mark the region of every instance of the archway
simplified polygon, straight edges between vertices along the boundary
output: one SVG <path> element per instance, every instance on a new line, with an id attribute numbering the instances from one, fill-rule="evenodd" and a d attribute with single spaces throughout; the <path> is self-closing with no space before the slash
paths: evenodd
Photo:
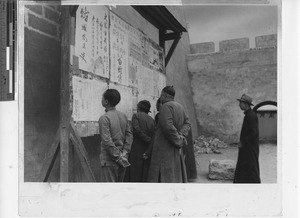
<path id="1" fill-rule="evenodd" d="M 272 107 L 270 108 L 266 108 L 262 106 L 273 106 L 277 107 L 277 102 L 271 101 L 265 101 L 260 103 L 253 107 L 253 111 L 257 113 L 259 121 L 259 138 L 260 142 L 272 143 L 276 143 L 277 141 L 277 108 Z"/>

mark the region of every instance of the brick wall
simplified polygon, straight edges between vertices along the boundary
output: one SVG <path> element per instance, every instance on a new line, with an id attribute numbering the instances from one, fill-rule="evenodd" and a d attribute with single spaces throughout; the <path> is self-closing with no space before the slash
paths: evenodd
<path id="1" fill-rule="evenodd" d="M 49 6 L 41 4 L 37 5 L 27 5 L 25 8 L 25 32 L 24 40 L 25 48 L 25 72 L 24 105 L 24 154 L 24 182 L 30 182 L 37 181 L 41 170 L 42 164 L 58 127 L 59 117 L 59 100 L 60 78 L 60 54 L 61 50 L 60 43 L 60 25 L 59 23 L 60 11 L 58 6 Z M 55 162 L 55 169 L 49 180 L 56 181 L 58 177 L 59 169 L 59 163 Z"/>
<path id="2" fill-rule="evenodd" d="M 38 4 L 40 5 L 26 5 L 25 8 L 25 27 L 30 30 L 32 30 L 42 35 L 55 39 L 59 41 L 60 39 L 60 6 L 50 5 L 45 5 L 47 4 L 42 5 Z"/>
<path id="3" fill-rule="evenodd" d="M 227 47 L 220 52 L 205 54 L 195 54 L 187 56 L 188 68 L 192 80 L 191 84 L 193 91 L 193 96 L 196 112 L 199 134 L 209 135 L 213 135 L 229 143 L 238 141 L 243 118 L 243 114 L 238 105 L 237 99 L 244 93 L 253 97 L 254 105 L 264 101 L 273 101 L 277 102 L 277 47 L 273 46 L 269 47 L 250 49 L 245 49 L 247 46 L 247 40 L 234 40 L 226 40 Z M 268 37 L 263 37 L 266 45 L 270 41 Z M 233 47 L 228 46 L 233 44 Z"/>

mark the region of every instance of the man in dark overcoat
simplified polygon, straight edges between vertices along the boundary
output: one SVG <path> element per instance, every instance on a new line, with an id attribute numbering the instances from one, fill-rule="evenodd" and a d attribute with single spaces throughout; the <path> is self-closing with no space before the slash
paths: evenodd
<path id="1" fill-rule="evenodd" d="M 255 112 L 251 109 L 252 102 L 252 98 L 244 93 L 240 99 L 238 99 L 240 108 L 244 111 L 245 116 L 243 122 L 240 137 L 240 142 L 237 162 L 234 179 L 234 183 L 261 183 L 260 177 L 259 160 L 259 137 L 258 122 L 258 118 Z"/>
<path id="2" fill-rule="evenodd" d="M 174 101 L 175 91 L 173 86 L 166 86 L 161 93 L 160 99 L 162 103 L 162 106 L 159 113 L 158 124 L 154 139 L 148 177 L 148 182 L 180 183 L 187 182 L 187 178 L 186 171 L 182 149 L 187 143 L 186 138 L 191 127 L 188 117 L 182 105 Z"/>

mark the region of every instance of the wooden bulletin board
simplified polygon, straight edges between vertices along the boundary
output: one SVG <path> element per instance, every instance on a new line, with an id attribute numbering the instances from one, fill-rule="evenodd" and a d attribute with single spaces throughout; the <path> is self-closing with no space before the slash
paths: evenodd
<path id="1" fill-rule="evenodd" d="M 74 38 L 71 42 L 70 50 L 70 63 L 72 71 L 70 87 L 71 92 L 70 103 L 71 112 L 73 121 L 78 132 L 81 137 L 91 136 L 98 133 L 98 119 L 105 112 L 101 102 L 103 92 L 108 88 L 116 88 L 121 94 L 121 101 L 116 108 L 126 114 L 129 120 L 136 111 L 138 101 L 143 100 L 148 100 L 151 104 L 151 112 L 148 114 L 154 118 L 157 112 L 155 106 L 161 90 L 166 84 L 166 79 L 164 63 L 164 54 L 162 48 L 141 31 L 133 27 L 110 10 L 107 6 L 99 5 L 94 5 L 84 6 L 82 5 L 77 8 L 75 22 L 73 26 Z"/>

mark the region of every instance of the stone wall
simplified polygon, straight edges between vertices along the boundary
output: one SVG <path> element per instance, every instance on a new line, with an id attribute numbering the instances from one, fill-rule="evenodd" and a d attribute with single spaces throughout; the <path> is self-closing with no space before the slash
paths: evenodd
<path id="1" fill-rule="evenodd" d="M 210 53 L 215 52 L 215 46 L 214 42 L 206 42 L 204 43 L 199 43 L 191 44 L 190 46 L 191 50 L 191 54 L 204 53 Z"/>
<path id="2" fill-rule="evenodd" d="M 25 7 L 25 24 L 24 39 L 25 49 L 24 104 L 24 178 L 25 182 L 37 181 L 40 174 L 43 161 L 53 139 L 59 123 L 59 99 L 60 77 L 60 56 L 61 52 L 60 41 L 60 31 L 59 18 L 60 12 L 59 8 L 55 6 L 37 5 L 29 5 Z M 59 175 L 59 166 L 57 161 L 54 167 Z M 50 180 L 57 175 L 52 174 Z"/>
<path id="3" fill-rule="evenodd" d="M 238 142 L 242 121 L 244 116 L 238 105 L 237 99 L 244 93 L 253 97 L 254 105 L 263 101 L 273 101 L 277 102 L 277 47 L 269 47 L 250 49 L 244 49 L 247 42 L 245 39 L 239 40 L 234 39 L 234 41 L 226 40 L 227 47 L 220 52 L 207 54 L 208 53 L 187 55 L 188 68 L 191 78 L 191 83 L 193 91 L 193 96 L 196 112 L 199 134 L 212 135 L 217 137 L 229 143 Z M 274 37 L 262 37 L 260 44 L 268 44 L 268 41 L 274 41 Z"/>

